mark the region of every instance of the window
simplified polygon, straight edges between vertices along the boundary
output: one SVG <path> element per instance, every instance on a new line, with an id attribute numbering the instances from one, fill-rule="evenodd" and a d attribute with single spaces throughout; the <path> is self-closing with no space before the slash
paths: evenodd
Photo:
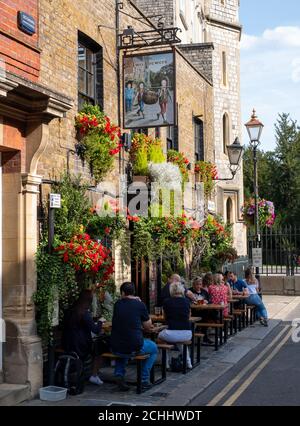
<path id="1" fill-rule="evenodd" d="M 233 224 L 233 203 L 231 198 L 228 198 L 226 204 L 226 215 L 227 223 L 228 225 Z"/>
<path id="2" fill-rule="evenodd" d="M 160 138 L 161 136 L 161 131 L 160 127 L 156 127 L 155 130 L 155 138 Z"/>
<path id="3" fill-rule="evenodd" d="M 148 136 L 148 128 L 135 128 L 137 129 L 132 129 L 132 135 L 133 137 L 134 133 L 143 134 L 147 136 Z"/>
<path id="4" fill-rule="evenodd" d="M 84 103 L 97 104 L 103 109 L 103 54 L 101 46 L 83 34 L 79 32 L 78 47 L 78 109 L 80 110 Z"/>
<path id="5" fill-rule="evenodd" d="M 225 87 L 227 84 L 227 59 L 226 52 L 223 51 L 222 54 L 222 83 Z"/>
<path id="6" fill-rule="evenodd" d="M 223 129 L 223 150 L 224 154 L 227 154 L 227 147 L 229 144 L 230 138 L 229 121 L 229 117 L 227 113 L 226 112 L 223 116 L 223 121 L 222 125 Z"/>
<path id="7" fill-rule="evenodd" d="M 176 126 L 172 126 L 167 128 L 167 150 L 173 149 L 178 151 L 179 147 L 178 140 L 178 127 Z"/>
<path id="8" fill-rule="evenodd" d="M 203 121 L 197 118 L 194 118 L 194 129 L 195 149 L 195 160 L 198 161 L 204 161 L 204 128 Z"/>

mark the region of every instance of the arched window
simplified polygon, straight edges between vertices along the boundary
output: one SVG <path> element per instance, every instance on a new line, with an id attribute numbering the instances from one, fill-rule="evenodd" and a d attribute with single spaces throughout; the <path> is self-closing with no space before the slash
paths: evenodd
<path id="1" fill-rule="evenodd" d="M 227 224 L 233 224 L 234 220 L 233 219 L 233 203 L 231 198 L 230 197 L 227 199 L 226 206 L 226 214 Z"/>
<path id="2" fill-rule="evenodd" d="M 227 153 L 227 147 L 230 143 L 230 138 L 229 121 L 229 117 L 227 113 L 226 112 L 223 116 L 223 121 L 222 125 L 223 131 L 223 151 L 226 155 Z"/>

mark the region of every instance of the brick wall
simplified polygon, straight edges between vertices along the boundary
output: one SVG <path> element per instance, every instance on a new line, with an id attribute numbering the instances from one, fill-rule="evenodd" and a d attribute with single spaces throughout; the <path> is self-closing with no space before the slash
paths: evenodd
<path id="1" fill-rule="evenodd" d="M 161 22 L 163 22 L 166 27 L 172 27 L 174 24 L 174 1 L 172 0 L 156 1 L 158 0 L 134 0 L 134 2 L 141 10 L 145 15 L 150 17 L 156 15 L 161 15 L 156 17 L 150 18 L 152 22 L 153 22 L 157 25 L 161 18 Z"/>
<path id="2" fill-rule="evenodd" d="M 4 62 L 4 66 L 5 70 L 9 71 L 33 81 L 37 81 L 39 74 L 39 58 L 40 52 L 38 46 L 38 0 L 0 0 L 0 60 Z M 35 19 L 37 31 L 34 35 L 30 36 L 19 29 L 17 23 L 17 11 L 22 11 L 27 13 Z"/>

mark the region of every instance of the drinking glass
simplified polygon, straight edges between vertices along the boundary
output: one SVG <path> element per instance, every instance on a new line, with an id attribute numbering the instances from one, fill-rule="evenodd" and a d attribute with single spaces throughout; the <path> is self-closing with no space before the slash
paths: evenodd
<path id="1" fill-rule="evenodd" d="M 154 310 L 154 312 L 156 316 L 160 316 L 161 314 L 161 307 L 155 307 Z"/>

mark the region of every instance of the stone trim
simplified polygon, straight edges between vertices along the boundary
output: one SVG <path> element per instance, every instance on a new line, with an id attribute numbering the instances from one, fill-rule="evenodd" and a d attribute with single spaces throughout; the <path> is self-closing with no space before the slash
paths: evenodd
<path id="1" fill-rule="evenodd" d="M 72 108 L 74 103 L 72 99 L 45 88 L 44 87 L 20 78 L 10 73 L 6 73 L 0 82 L 0 96 L 2 95 L 3 99 L 0 98 L 0 114 L 23 121 L 40 121 L 45 122 L 50 121 L 54 118 L 63 118 L 66 112 Z"/>

